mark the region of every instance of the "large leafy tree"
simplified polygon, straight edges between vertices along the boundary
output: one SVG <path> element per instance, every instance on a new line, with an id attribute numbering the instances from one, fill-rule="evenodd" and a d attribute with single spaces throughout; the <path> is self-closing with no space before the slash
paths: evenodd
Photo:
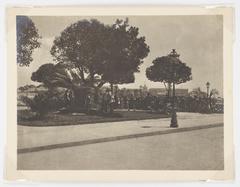
<path id="1" fill-rule="evenodd" d="M 107 27 L 103 24 L 96 20 L 92 20 L 88 21 L 87 20 L 83 20 L 72 24 L 63 31 L 60 36 L 55 38 L 53 45 L 50 51 L 56 62 L 67 65 L 70 68 L 74 68 L 78 69 L 80 77 L 83 83 L 87 83 L 91 79 L 93 84 L 94 81 L 104 63 L 105 55 L 106 55 L 106 51 L 104 47 L 104 42 L 106 41 L 107 33 Z M 99 86 L 103 83 L 99 82 L 98 84 Z M 96 84 L 91 86 L 97 86 Z"/>
<path id="2" fill-rule="evenodd" d="M 191 68 L 189 67 L 178 58 L 179 56 L 174 49 L 169 55 L 156 58 L 157 59 L 153 60 L 153 65 L 147 68 L 146 71 L 146 75 L 149 80 L 156 82 L 161 82 L 170 84 L 173 88 L 172 101 L 172 116 L 171 127 L 177 127 L 177 121 L 175 107 L 175 86 L 176 84 L 180 84 L 191 80 L 192 79 L 191 74 Z"/>
<path id="3" fill-rule="evenodd" d="M 109 34 L 105 46 L 109 54 L 106 57 L 106 61 L 105 66 L 103 66 L 102 77 L 103 80 L 112 84 L 116 84 L 131 83 L 135 81 L 134 74 L 135 72 L 139 72 L 139 65 L 143 63 L 143 59 L 147 56 L 149 52 L 149 48 L 145 42 L 145 37 L 139 37 L 139 30 L 137 27 L 129 26 L 127 18 L 125 21 L 121 20 L 117 20 L 115 24 L 109 29 Z"/>
<path id="4" fill-rule="evenodd" d="M 40 36 L 36 27 L 32 20 L 29 17 L 25 16 L 17 16 L 16 19 L 17 27 L 16 25 L 17 31 L 17 63 L 21 66 L 29 66 L 33 59 L 32 56 L 33 50 L 40 47 L 40 41 L 39 43 Z"/>
<path id="5" fill-rule="evenodd" d="M 55 39 L 51 50 L 51 54 L 58 63 L 66 64 L 70 67 L 78 69 L 79 75 L 81 79 L 82 83 L 84 83 L 94 87 L 100 87 L 107 82 L 111 84 L 120 84 L 134 82 L 134 73 L 139 71 L 138 67 L 143 62 L 143 58 L 147 56 L 149 49 L 145 42 L 145 37 L 138 37 L 138 28 L 129 26 L 127 21 L 117 20 L 115 24 L 111 25 L 105 25 L 96 20 L 82 20 L 75 23 L 66 28 L 61 34 L 60 36 Z"/>

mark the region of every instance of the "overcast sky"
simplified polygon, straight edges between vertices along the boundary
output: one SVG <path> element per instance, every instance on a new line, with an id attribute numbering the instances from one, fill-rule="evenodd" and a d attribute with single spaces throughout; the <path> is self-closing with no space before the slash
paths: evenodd
<path id="1" fill-rule="evenodd" d="M 149 87 L 164 87 L 162 83 L 156 83 L 148 80 L 145 75 L 145 69 L 150 66 L 155 57 L 167 55 L 174 47 L 180 55 L 180 59 L 192 68 L 192 73 L 193 79 L 190 81 L 177 86 L 177 88 L 187 88 L 191 90 L 200 86 L 202 90 L 206 91 L 206 82 L 209 81 L 211 85 L 211 88 L 217 88 L 222 96 L 223 90 L 223 39 L 222 26 L 223 28 L 222 16 L 214 16 L 207 16 L 129 16 L 129 24 L 139 28 L 140 35 L 146 37 L 146 42 L 150 47 L 150 52 L 147 58 L 145 58 L 143 63 L 140 68 L 140 73 L 135 73 L 135 83 L 120 86 L 125 87 L 139 88 L 139 86 L 145 84 Z M 54 63 L 50 51 L 54 38 L 60 34 L 70 24 L 82 19 L 88 19 L 95 18 L 106 24 L 113 24 L 117 18 L 125 19 L 127 16 L 121 17 L 122 16 L 112 17 L 108 16 L 100 17 L 59 17 L 35 16 L 30 18 L 32 19 L 39 32 L 42 37 L 41 42 L 42 44 L 40 48 L 35 50 L 33 54 L 33 61 L 29 67 L 18 67 L 18 86 L 22 86 L 28 84 L 36 84 L 30 80 L 33 71 L 37 70 L 40 65 L 47 63 Z"/>

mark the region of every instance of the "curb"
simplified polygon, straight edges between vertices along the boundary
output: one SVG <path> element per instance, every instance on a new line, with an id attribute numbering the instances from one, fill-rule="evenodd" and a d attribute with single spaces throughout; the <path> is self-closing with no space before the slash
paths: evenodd
<path id="1" fill-rule="evenodd" d="M 50 150 L 55 149 L 66 148 L 70 147 L 87 145 L 92 144 L 102 143 L 106 142 L 117 141 L 127 139 L 139 138 L 144 137 L 160 135 L 175 133 L 185 132 L 197 130 L 212 128 L 217 127 L 223 127 L 223 123 L 219 123 L 217 124 L 210 124 L 201 126 L 189 127 L 170 129 L 163 131 L 158 131 L 142 133 L 136 134 L 124 135 L 112 137 L 101 138 L 88 140 L 84 140 L 80 141 L 72 142 L 57 144 L 47 145 L 35 147 L 27 148 L 22 148 L 17 150 L 17 153 L 20 154 L 35 152 Z"/>

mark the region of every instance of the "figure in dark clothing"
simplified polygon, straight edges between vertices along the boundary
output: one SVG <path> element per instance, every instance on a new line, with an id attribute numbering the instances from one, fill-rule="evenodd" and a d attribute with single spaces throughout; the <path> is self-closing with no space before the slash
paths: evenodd
<path id="1" fill-rule="evenodd" d="M 102 112 L 105 113 L 107 112 L 107 98 L 106 93 L 103 93 L 102 100 Z"/>
<path id="2" fill-rule="evenodd" d="M 126 108 L 124 109 L 128 108 L 128 99 L 125 95 L 123 98 L 123 108 Z"/>
<path id="3" fill-rule="evenodd" d="M 105 113 L 110 113 L 111 111 L 111 99 L 112 101 L 111 95 L 109 91 L 107 91 L 107 92 L 103 94 L 102 103 L 102 105 L 103 113 L 107 114 Z"/>
<path id="4" fill-rule="evenodd" d="M 115 98 L 113 94 L 111 93 L 109 93 L 110 97 L 109 108 L 109 112 L 112 113 L 114 109 L 115 102 Z"/>
<path id="5" fill-rule="evenodd" d="M 73 99 L 73 94 L 72 90 L 66 90 L 65 94 L 65 98 L 67 107 L 69 107 L 73 105 L 73 101 L 74 97 Z"/>
<path id="6" fill-rule="evenodd" d="M 131 94 L 128 100 L 128 111 L 130 111 L 130 110 L 135 108 L 134 103 L 135 105 L 134 101 L 135 102 L 134 96 Z"/>
<path id="7" fill-rule="evenodd" d="M 151 105 L 152 98 L 149 92 L 145 98 L 145 103 L 144 101 L 145 107 L 145 109 L 150 109 Z"/>
<path id="8" fill-rule="evenodd" d="M 91 105 L 91 98 L 90 94 L 88 94 L 85 99 L 85 102 L 86 112 L 89 113 L 91 109 L 90 103 Z"/>

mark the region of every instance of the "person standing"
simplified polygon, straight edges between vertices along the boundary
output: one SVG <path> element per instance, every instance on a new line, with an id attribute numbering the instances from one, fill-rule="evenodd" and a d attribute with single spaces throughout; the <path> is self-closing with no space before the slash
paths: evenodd
<path id="1" fill-rule="evenodd" d="M 128 99 L 128 110 L 129 112 L 132 108 L 133 110 L 134 99 L 132 93 Z"/>
<path id="2" fill-rule="evenodd" d="M 91 102 L 91 98 L 90 94 L 87 94 L 86 99 L 85 97 L 85 102 L 86 112 L 89 113 L 91 108 L 90 106 Z"/>
<path id="3" fill-rule="evenodd" d="M 106 113 L 110 113 L 111 111 L 111 104 L 112 98 L 111 94 L 109 90 L 107 90 L 107 93 L 105 95 L 105 111 Z"/>

